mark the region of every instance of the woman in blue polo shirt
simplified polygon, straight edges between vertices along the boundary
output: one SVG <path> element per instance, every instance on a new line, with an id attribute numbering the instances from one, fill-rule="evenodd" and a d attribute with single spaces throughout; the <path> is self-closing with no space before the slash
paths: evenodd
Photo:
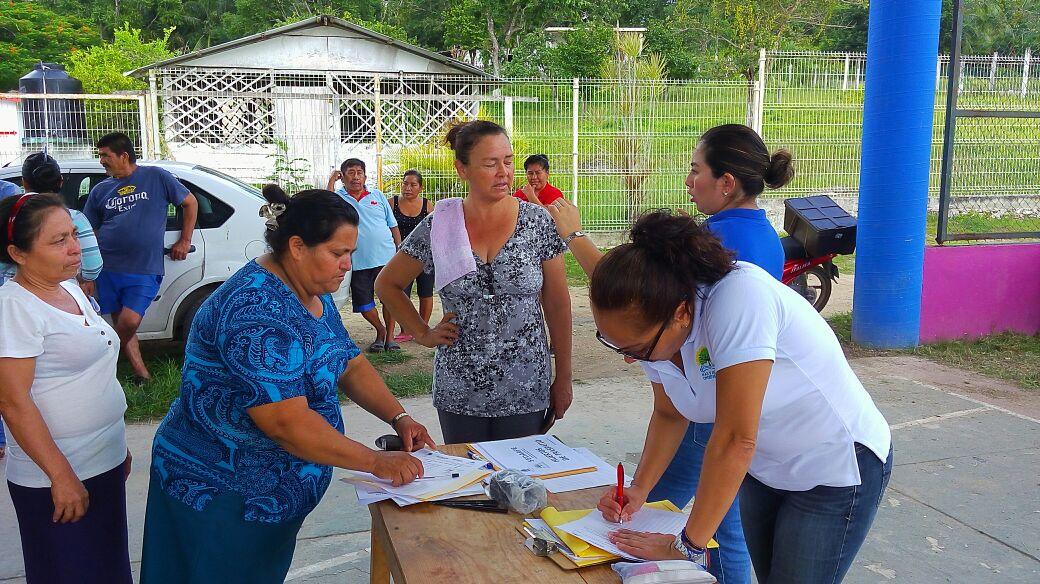
<path id="1" fill-rule="evenodd" d="M 721 240 L 724 247 L 733 252 L 736 260 L 756 264 L 776 279 L 781 280 L 784 262 L 784 253 L 778 234 L 756 201 L 767 186 L 773 189 L 782 187 L 793 177 L 792 158 L 787 150 L 779 150 L 771 156 L 761 137 L 749 127 L 738 124 L 727 124 L 710 129 L 701 138 L 691 160 L 690 170 L 685 182 L 690 198 L 700 212 L 708 216 L 703 225 Z M 650 500 L 669 500 L 681 508 L 690 502 L 698 487 L 706 449 L 714 424 L 691 422 L 677 453 L 650 494 Z M 716 535 L 719 545 L 719 560 L 712 569 L 721 584 L 742 584 L 750 582 L 751 564 L 740 519 L 739 501 L 735 501 L 723 520 Z"/>

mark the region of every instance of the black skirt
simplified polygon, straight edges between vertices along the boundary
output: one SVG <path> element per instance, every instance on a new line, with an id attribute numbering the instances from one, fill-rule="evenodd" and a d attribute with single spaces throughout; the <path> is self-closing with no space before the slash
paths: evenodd
<path id="1" fill-rule="evenodd" d="M 52 521 L 54 509 L 50 488 L 31 488 L 8 483 L 18 522 L 27 584 L 61 584 L 65 583 L 88 584 L 132 584 L 128 544 L 124 467 L 122 464 L 111 470 L 83 481 L 89 496 L 88 512 L 79 521 L 72 523 L 56 523 Z"/>

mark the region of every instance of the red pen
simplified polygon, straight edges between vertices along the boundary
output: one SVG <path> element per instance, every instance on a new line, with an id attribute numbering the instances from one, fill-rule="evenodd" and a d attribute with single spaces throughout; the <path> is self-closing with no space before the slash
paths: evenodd
<path id="1" fill-rule="evenodd" d="M 624 488 L 624 471 L 622 463 L 619 463 L 617 467 L 617 482 L 616 501 L 623 511 L 625 503 Z M 619 523 L 623 522 L 619 510 Z"/>

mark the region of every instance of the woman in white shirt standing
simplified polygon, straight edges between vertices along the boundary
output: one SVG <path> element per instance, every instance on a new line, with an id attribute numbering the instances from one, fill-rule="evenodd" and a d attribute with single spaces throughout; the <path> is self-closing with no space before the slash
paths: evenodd
<path id="1" fill-rule="evenodd" d="M 18 265 L 15 277 L 0 288 L 0 406 L 9 441 L 6 474 L 18 521 L 27 583 L 132 583 L 127 542 L 125 482 L 130 468 L 123 417 L 127 401 L 115 373 L 120 342 L 113 329 L 101 318 L 74 280 L 81 263 L 81 252 L 70 213 L 55 194 L 29 194 L 0 201 L 0 261 Z"/>
<path id="2" fill-rule="evenodd" d="M 616 502 L 613 489 L 598 504 L 606 520 L 619 521 L 638 511 L 678 449 L 689 422 L 716 423 L 707 447 L 690 519 L 680 534 L 641 534 L 620 530 L 611 536 L 620 549 L 646 559 L 690 559 L 703 562 L 704 550 L 739 491 L 743 530 L 759 583 L 839 583 L 849 568 L 872 523 L 892 470 L 891 437 L 887 423 L 850 367 L 831 328 L 805 300 L 754 264 L 735 262 L 716 237 L 689 217 L 659 211 L 643 216 L 632 228 L 632 243 L 621 245 L 602 257 L 587 238 L 571 238 L 571 248 L 583 266 L 591 267 L 590 298 L 600 341 L 630 359 L 640 361 L 654 389 L 654 408 L 641 460 L 625 501 Z M 564 202 L 553 212 L 560 230 L 580 230 L 576 209 Z"/>

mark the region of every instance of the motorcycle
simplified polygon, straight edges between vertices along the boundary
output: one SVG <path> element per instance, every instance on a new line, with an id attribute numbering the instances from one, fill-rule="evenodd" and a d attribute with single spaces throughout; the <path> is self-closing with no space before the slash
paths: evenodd
<path id="1" fill-rule="evenodd" d="M 785 262 L 781 281 L 807 299 L 818 312 L 822 311 L 831 296 L 833 284 L 839 277 L 839 271 L 832 261 L 840 254 L 830 254 L 819 257 L 810 257 L 801 243 L 792 237 L 785 237 L 781 239 L 785 255 Z"/>
<path id="2" fill-rule="evenodd" d="M 781 281 L 807 299 L 819 313 L 825 307 L 832 293 L 833 284 L 839 278 L 839 271 L 832 261 L 839 255 L 854 254 L 856 237 L 856 220 L 825 194 L 809 197 L 785 199 L 784 230 L 794 235 L 781 238 L 785 261 Z"/>

